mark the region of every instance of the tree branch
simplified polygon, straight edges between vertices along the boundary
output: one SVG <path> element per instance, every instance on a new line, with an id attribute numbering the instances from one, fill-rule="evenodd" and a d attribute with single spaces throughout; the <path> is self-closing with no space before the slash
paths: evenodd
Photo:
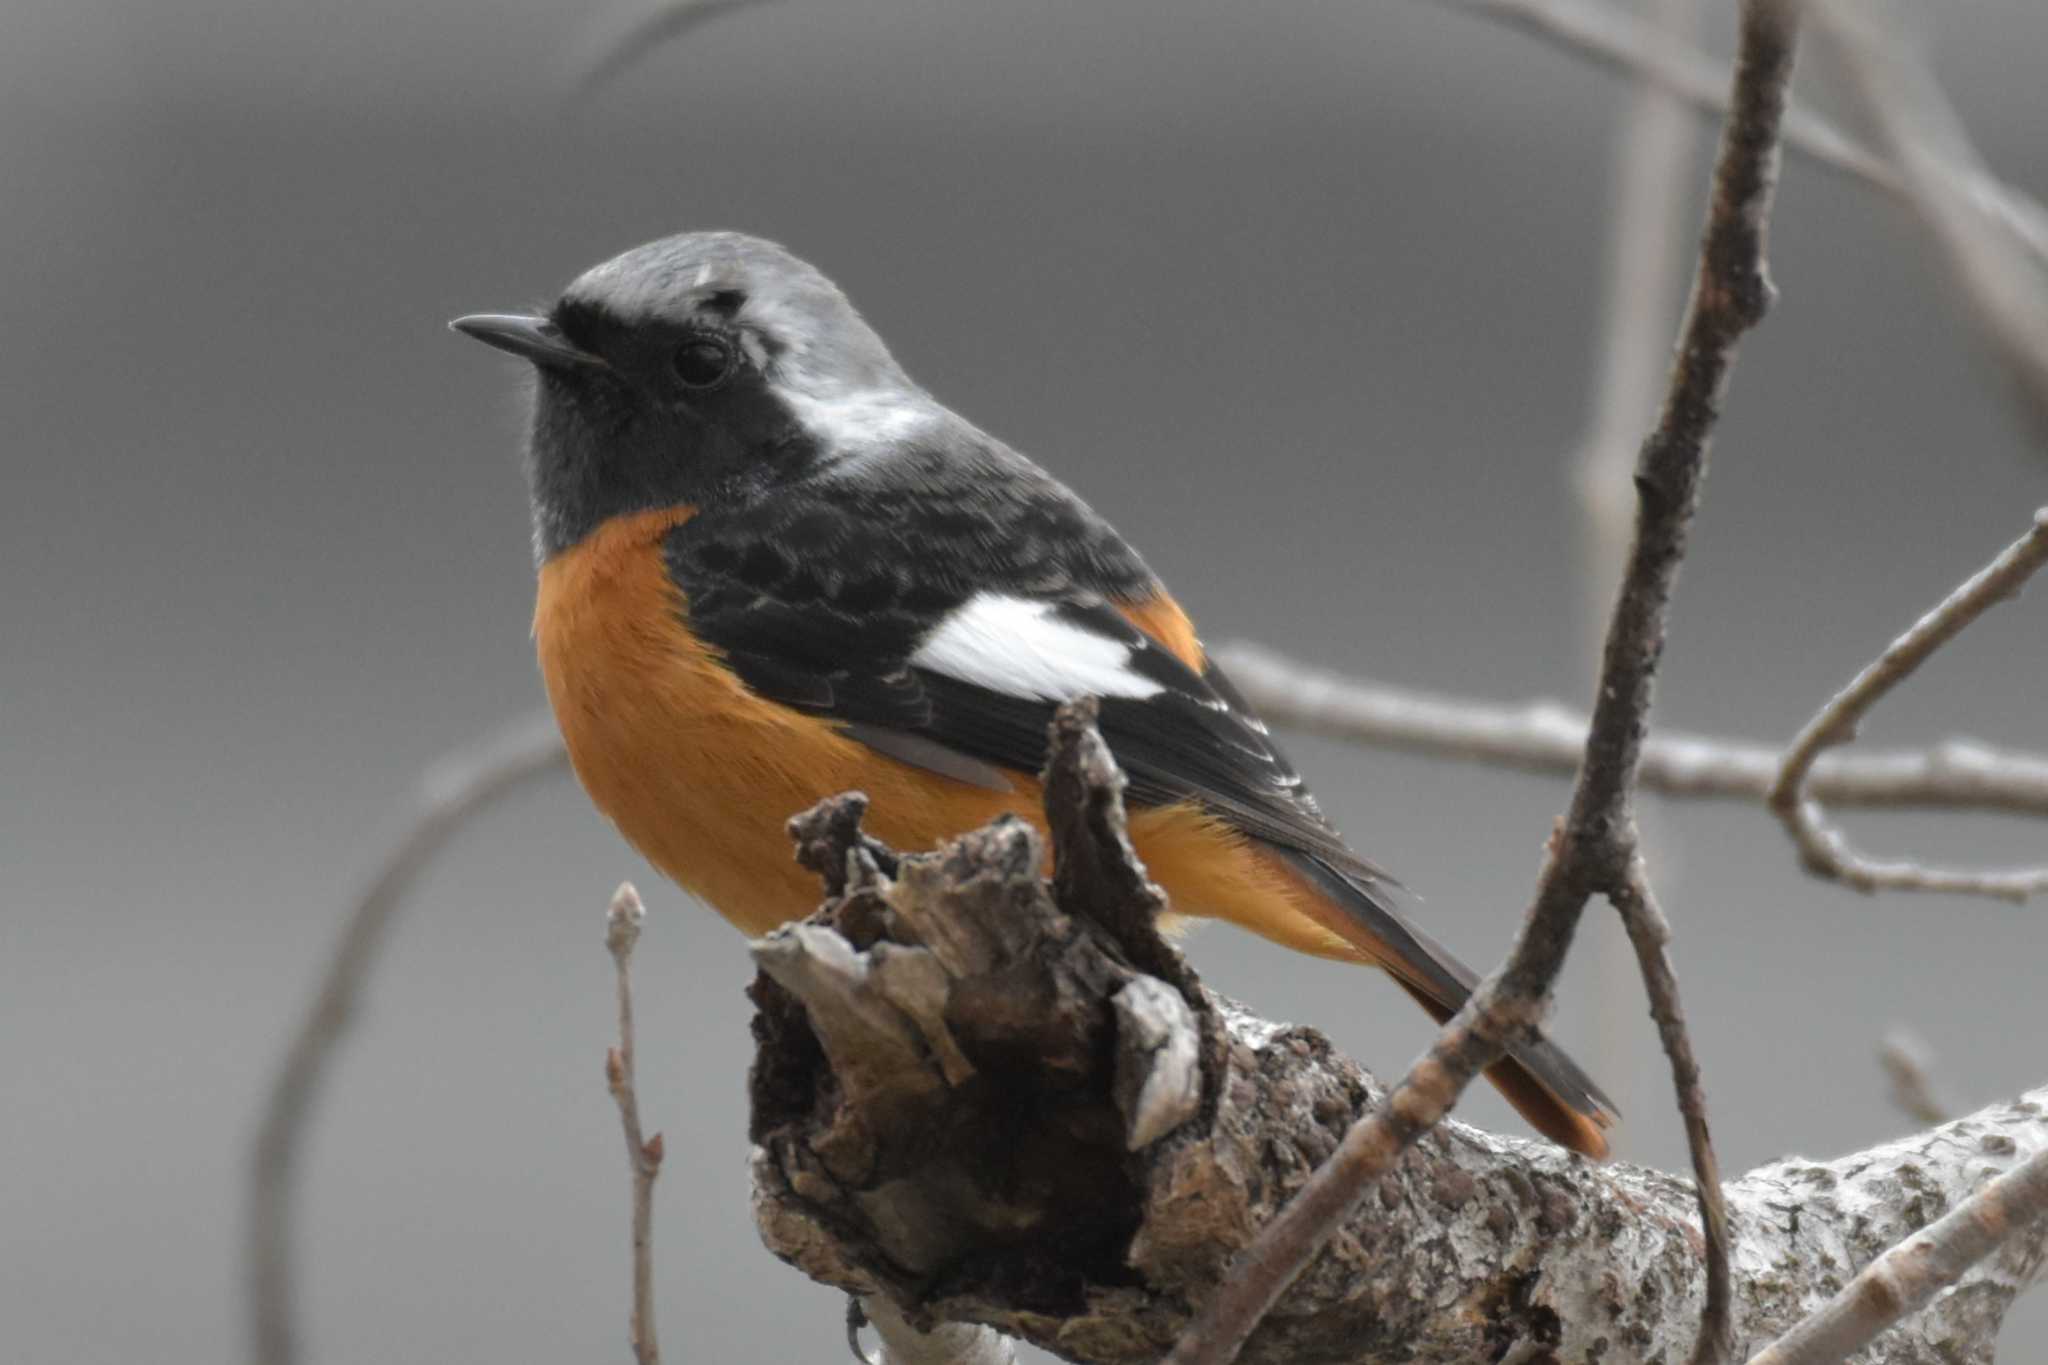
<path id="1" fill-rule="evenodd" d="M 1730 1230 L 1718 1160 L 1711 1141 L 1706 1101 L 1700 1071 L 1681 1008 L 1678 981 L 1667 952 L 1672 930 L 1656 900 L 1639 855 L 1631 860 L 1623 885 L 1608 894 L 1621 917 L 1636 954 L 1654 1022 L 1671 1065 L 1676 1098 L 1686 1134 L 1706 1252 L 1707 1285 L 1700 1334 L 1691 1358 L 1696 1362 L 1721 1361 L 1729 1356 L 1733 1305 Z"/>
<path id="2" fill-rule="evenodd" d="M 2048 1211 L 2048 1149 L 2005 1172 L 1929 1228 L 1893 1246 L 1864 1269 L 1826 1305 L 1751 1360 L 1750 1365 L 1833 1365 L 1872 1342 L 1887 1327 L 1924 1307 L 1936 1293 L 1955 1284 L 1972 1266 L 2024 1233 Z M 2037 1269 L 2041 1250 L 2036 1246 L 2023 1255 Z"/>
<path id="3" fill-rule="evenodd" d="M 307 1125 L 336 1048 L 347 1029 L 384 938 L 408 889 L 459 829 L 484 808 L 533 779 L 565 769 L 567 756 L 550 720 L 527 720 L 512 726 L 481 746 L 452 755 L 431 767 L 421 781 L 413 822 L 348 914 L 316 994 L 269 1086 L 249 1168 L 248 1221 L 244 1247 L 251 1350 L 257 1365 L 290 1365 L 299 1358 L 293 1227 L 297 1167 Z"/>
<path id="4" fill-rule="evenodd" d="M 620 1114 L 631 1182 L 632 1302 L 630 1338 L 637 1365 L 658 1365 L 660 1357 L 654 1308 L 652 1240 L 652 1196 L 665 1151 L 661 1133 L 644 1138 L 640 1118 L 636 1083 L 635 1046 L 630 971 L 631 957 L 645 919 L 645 907 L 632 883 L 622 883 L 609 904 L 606 921 L 606 946 L 614 962 L 619 1042 L 606 1052 L 606 1082 Z"/>
<path id="5" fill-rule="evenodd" d="M 1907 1029 L 1895 1029 L 1882 1041 L 1878 1054 L 1879 1063 L 1890 1082 L 1893 1102 L 1907 1116 L 1922 1124 L 1935 1125 L 1948 1120 L 1952 1110 L 1937 1098 L 1931 1075 L 1933 1057 L 1926 1041 Z"/>
<path id="6" fill-rule="evenodd" d="M 821 1282 L 894 1305 L 918 1331 L 978 1322 L 1083 1363 L 1151 1365 L 1235 1272 L 1233 1261 L 1301 1192 L 1358 1115 L 1386 1109 L 1385 1091 L 1312 1030 L 1262 1020 L 1192 984 L 1180 988 L 1136 971 L 1113 930 L 1044 877 L 1045 844 L 1030 826 L 1006 820 L 884 873 L 867 849 L 842 843 L 842 861 L 859 869 L 817 916 L 757 944 L 757 1054 L 751 1077 L 756 1221 L 769 1248 Z M 1690 1349 L 1707 1288 L 1691 1183 L 1624 1163 L 1594 1164 L 1543 1143 L 1491 1135 L 1449 1120 L 1417 1142 L 1285 1294 L 1244 1350 L 1246 1362 L 1671 1361 Z M 1725 1186 L 1734 1257 L 1730 1340 L 1743 1359 L 1822 1305 L 1856 1270 L 1948 1212 L 1994 1177 L 2048 1152 L 2048 1088 L 1934 1130 L 1832 1162 L 1777 1161 Z M 2040 1260 L 2048 1230 L 2035 1222 L 1885 1340 L 1887 1365 L 1989 1364 L 2001 1316 Z M 1141 1136 L 1125 1098 L 1190 1055 L 1203 1057 L 1196 1108 L 1164 1131 Z M 1142 992 L 1163 1003 L 1145 1028 L 1116 1002 Z M 1094 861 L 1118 856 L 1097 840 Z"/>
<path id="7" fill-rule="evenodd" d="M 1808 870 L 1861 891 L 1904 890 L 1972 894 L 2017 901 L 2048 889 L 2048 868 L 2004 872 L 1974 872 L 1940 869 L 1908 861 L 1880 862 L 1855 851 L 1806 788 L 1807 778 L 1822 751 L 1850 741 L 1872 707 L 1992 606 L 2014 596 L 2048 558 L 2048 507 L 2035 514 L 2033 527 L 1896 640 L 1808 722 L 1786 752 L 1768 800 L 1799 851 Z"/>
<path id="8" fill-rule="evenodd" d="M 1572 776 L 1582 760 L 1588 726 L 1585 716 L 1548 700 L 1512 706 L 1349 679 L 1286 658 L 1259 645 L 1236 641 L 1211 652 L 1255 709 L 1272 724 L 1344 741 L 1559 776 Z M 1927 749 L 1820 756 L 1810 772 L 1807 791 L 1830 806 L 1975 810 L 2048 816 L 2048 756 L 1997 750 L 1970 740 L 1952 739 Z M 1638 771 L 1639 788 L 1681 798 L 1765 802 L 1777 778 L 1784 750 L 1759 742 L 1669 732 L 1645 736 Z"/>

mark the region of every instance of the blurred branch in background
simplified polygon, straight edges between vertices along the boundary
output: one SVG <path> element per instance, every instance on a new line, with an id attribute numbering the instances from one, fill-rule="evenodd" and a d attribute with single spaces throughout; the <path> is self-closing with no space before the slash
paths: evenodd
<path id="1" fill-rule="evenodd" d="M 485 808 L 535 778 L 566 770 L 566 753 L 550 719 L 529 718 L 513 724 L 482 745 L 456 753 L 431 767 L 421 781 L 413 822 L 344 919 L 342 931 L 310 1007 L 270 1084 L 249 1170 L 245 1271 L 251 1352 L 258 1365 L 291 1365 L 300 1358 L 295 1268 L 296 1230 L 293 1226 L 299 1164 L 310 1119 L 335 1050 L 352 1019 L 385 938 L 405 895 L 457 832 Z"/>
<path id="2" fill-rule="evenodd" d="M 1925 63 L 1907 52 L 1895 35 L 1879 29 L 1869 3 L 1809 0 L 1849 77 L 1848 84 L 1879 130 L 1888 155 L 1896 165 L 1907 202 L 1933 240 L 1958 289 L 2016 385 L 2019 397 L 2044 448 L 2048 448 L 2048 284 L 2040 270 L 2045 256 L 2037 243 L 2029 243 L 2033 260 L 2019 253 L 2010 234 L 1997 230 L 2010 222 L 1979 196 L 1954 193 L 1957 185 L 1991 181 L 1959 119 Z"/>
<path id="3" fill-rule="evenodd" d="M 631 1188 L 632 1298 L 630 1337 L 637 1365 L 658 1365 L 660 1357 L 654 1307 L 652 1239 L 652 1194 L 664 1155 L 663 1137 L 657 1132 L 651 1139 L 643 1136 L 638 1104 L 630 964 L 645 918 L 645 907 L 631 882 L 622 883 L 612 898 L 606 914 L 606 946 L 614 962 L 619 1042 L 607 1051 L 605 1067 L 607 1086 L 619 1110 L 628 1159 Z"/>
<path id="4" fill-rule="evenodd" d="M 590 26 L 582 50 L 571 62 L 571 92 L 575 98 L 588 98 L 659 48 L 676 43 L 708 23 L 727 14 L 768 3 L 770 0 L 683 0 L 679 2 L 633 5 L 612 16 L 610 21 Z"/>
<path id="5" fill-rule="evenodd" d="M 2048 281 L 1994 224 L 1976 200 L 1952 192 L 1957 174 L 1982 178 L 1981 164 L 1955 113 L 1929 71 L 1875 24 L 1869 5 L 1837 0 L 1808 0 L 1841 60 L 1850 85 L 1878 128 L 1902 178 L 1909 203 L 1935 243 L 2043 442 L 2048 444 Z M 2015 596 L 2048 559 L 2048 506 L 2036 511 L 2031 529 L 1898 638 L 1804 727 L 1787 752 L 1769 799 L 1809 870 L 1862 891 L 1905 890 L 1981 895 L 2017 901 L 2048 890 L 2048 868 L 1982 872 L 1941 869 L 1910 861 L 1879 862 L 1854 849 L 1807 788 L 1807 778 L 1823 750 L 1849 742 L 1872 707 L 1991 607 Z"/>
<path id="6" fill-rule="evenodd" d="M 1858 852 L 1828 820 L 1822 805 L 1807 791 L 1807 778 L 1822 751 L 1851 740 L 1870 708 L 1991 607 L 2016 595 L 2031 575 L 2048 559 L 2048 507 L 2036 513 L 2033 528 L 1896 640 L 1808 722 L 1787 750 L 1768 802 L 1791 837 L 1807 870 L 1865 892 L 1904 890 L 1979 895 L 2018 901 L 2048 889 L 2048 867 L 2014 871 L 1972 872 L 1936 868 L 1909 861 L 1880 862 Z"/>
<path id="7" fill-rule="evenodd" d="M 1617 5 L 1600 0 L 1434 0 L 1438 4 L 1506 24 L 1594 62 L 1652 81 L 1705 114 L 1727 113 L 1727 67 Z M 2036 199 L 1967 162 L 1947 163 L 1933 159 L 1923 169 L 1946 196 L 1968 206 L 1999 227 L 2039 262 L 2048 263 L 2048 213 Z M 1796 107 L 1787 115 L 1786 146 L 1901 200 L 1912 197 L 1906 174 L 1811 110 Z"/>
<path id="8" fill-rule="evenodd" d="M 1946 1122 L 1952 1111 L 1937 1098 L 1931 1075 L 1935 1060 L 1931 1049 L 1924 1039 L 1907 1029 L 1899 1028 L 1889 1033 L 1880 1045 L 1878 1059 L 1890 1082 L 1893 1102 L 1906 1115 L 1923 1124 L 1932 1125 Z"/>
<path id="9" fill-rule="evenodd" d="M 1272 724 L 1359 744 L 1562 776 L 1576 771 L 1586 737 L 1586 718 L 1557 702 L 1543 701 L 1512 706 L 1347 678 L 1291 660 L 1252 643 L 1219 646 L 1214 653 L 1251 704 Z M 1997 750 L 1969 740 L 1953 739 L 1926 749 L 1851 755 L 1827 754 L 1816 761 L 1806 786 L 1811 795 L 1839 807 L 1985 811 L 2048 817 L 2048 756 Z M 1680 798 L 1766 802 L 1783 760 L 1782 748 L 1751 741 L 1676 733 L 1651 734 L 1645 741 L 1639 782 L 1644 789 Z"/>

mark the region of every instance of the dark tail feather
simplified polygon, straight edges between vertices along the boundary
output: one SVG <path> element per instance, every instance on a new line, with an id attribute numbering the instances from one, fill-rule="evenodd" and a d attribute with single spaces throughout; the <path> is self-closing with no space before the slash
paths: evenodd
<path id="1" fill-rule="evenodd" d="M 1445 948 L 1384 904 L 1374 888 L 1308 854 L 1286 852 L 1281 855 L 1327 893 L 1329 902 L 1342 913 L 1322 922 L 1393 977 L 1439 1024 L 1449 1019 L 1467 1000 L 1477 983 L 1476 975 Z M 1604 1131 L 1619 1117 L 1611 1101 L 1575 1062 L 1548 1039 L 1511 1047 L 1508 1056 L 1488 1069 L 1487 1077 L 1519 1113 L 1542 1134 L 1568 1148 L 1599 1160 L 1610 1151 Z"/>

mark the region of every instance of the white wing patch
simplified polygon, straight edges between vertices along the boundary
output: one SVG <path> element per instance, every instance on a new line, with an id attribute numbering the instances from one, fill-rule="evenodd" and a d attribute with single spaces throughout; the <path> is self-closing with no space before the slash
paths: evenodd
<path id="1" fill-rule="evenodd" d="M 1057 604 L 984 591 L 971 598 L 929 633 L 912 657 L 915 666 L 1014 697 L 1063 702 L 1087 695 L 1142 699 L 1160 694 L 1165 686 L 1133 670 L 1131 648 L 1056 617 Z"/>

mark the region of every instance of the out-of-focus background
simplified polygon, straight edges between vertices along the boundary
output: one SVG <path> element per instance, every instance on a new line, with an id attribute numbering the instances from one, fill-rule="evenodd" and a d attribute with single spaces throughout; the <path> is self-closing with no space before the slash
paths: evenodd
<path id="1" fill-rule="evenodd" d="M 236 1238 L 255 1105 L 353 892 L 394 834 L 423 763 L 538 705 L 516 364 L 444 331 L 452 314 L 533 303 L 614 250 L 685 227 L 736 226 L 781 239 L 835 276 L 933 391 L 1068 478 L 1137 541 L 1217 640 L 1247 636 L 1341 670 L 1502 699 L 1586 694 L 1572 504 L 1561 471 L 1584 412 L 1622 85 L 1552 50 L 1419 0 L 1295 5 L 787 1 L 712 24 L 579 106 L 563 96 L 577 51 L 621 17 L 532 0 L 330 4 L 12 0 L 0 22 L 0 297 L 5 297 L 0 745 L 0 1358 L 27 1363 L 233 1360 L 241 1349 Z M 663 1332 L 677 1360 L 831 1359 L 841 1302 L 760 1251 L 747 1214 L 743 1096 L 749 971 L 740 937 L 640 864 L 564 779 L 526 792 L 464 836 L 412 903 L 318 1115 L 301 1228 L 313 1360 L 622 1359 L 627 1187 L 600 1064 L 612 1023 L 600 914 L 618 879 L 637 879 L 653 915 L 639 957 L 646 1117 L 668 1135 L 657 1227 Z M 2022 529 L 2048 478 L 1908 222 L 1865 190 L 1793 159 L 1773 243 L 1782 304 L 1745 350 L 1679 603 L 1659 718 L 1687 728 L 1781 739 L 1883 642 Z M 1973 1106 L 2041 1082 L 2048 911 L 1935 898 L 1867 900 L 1809 881 L 1759 809 L 1655 804 L 1654 839 L 1725 1167 L 1849 1149 L 1904 1130 L 1871 1055 L 1894 1022 L 1931 1039 L 1951 1102 Z M 1483 966 L 1503 950 L 1564 788 L 1558 782 L 1302 741 L 1292 747 L 1341 825 L 1423 894 L 1429 927 Z M 2000 610 L 1880 712 L 1872 743 L 1967 734 L 2047 748 L 2048 596 Z M 2048 186 L 2048 11 L 2032 0 L 1974 0 L 1928 19 L 1939 66 L 1993 163 L 2022 185 Z M 1191 947 L 1211 982 L 1391 1070 L 1424 1045 L 1427 1022 L 1381 980 L 1209 929 Z M 1633 993 L 1600 994 L 1605 925 L 1572 965 L 1558 1030 L 1622 1099 L 1626 1158 L 1683 1165 L 1654 1036 Z M 1876 846 L 2003 861 L 2042 851 L 2040 825 L 1899 815 L 1850 821 Z M 2019 1356 L 2048 1344 L 2038 1305 L 2008 1329 Z M 1489 1093 L 1462 1116 L 1513 1127 Z"/>

